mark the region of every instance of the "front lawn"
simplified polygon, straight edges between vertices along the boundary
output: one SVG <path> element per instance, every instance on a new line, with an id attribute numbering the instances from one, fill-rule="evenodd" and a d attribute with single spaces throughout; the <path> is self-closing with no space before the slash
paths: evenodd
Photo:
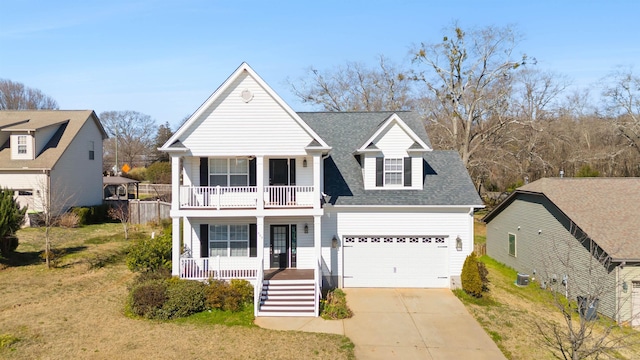
<path id="1" fill-rule="evenodd" d="M 251 325 L 252 309 L 230 315 L 221 311 L 199 313 L 183 319 L 167 321 L 153 321 L 128 317 L 124 313 L 127 286 L 135 275 L 124 266 L 123 254 L 128 242 L 122 238 L 120 224 L 103 224 L 74 229 L 55 229 L 54 248 L 62 249 L 57 268 L 47 270 L 39 255 L 44 246 L 41 229 L 27 229 L 19 231 L 20 243 L 16 257 L 1 260 L 0 281 L 0 359 L 58 359 L 81 358 L 107 359 L 122 358 L 184 358 L 264 359 L 268 358 L 291 359 L 353 359 L 353 348 L 343 344 L 350 343 L 344 336 L 310 333 L 271 331 Z M 147 234 L 157 229 L 139 227 L 132 233 Z"/>

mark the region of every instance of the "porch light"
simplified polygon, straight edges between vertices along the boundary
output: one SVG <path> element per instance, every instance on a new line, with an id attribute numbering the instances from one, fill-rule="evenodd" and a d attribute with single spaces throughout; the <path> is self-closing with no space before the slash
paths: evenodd
<path id="1" fill-rule="evenodd" d="M 457 235 L 456 242 L 456 247 L 457 251 L 462 251 L 462 239 L 458 236 Z"/>
<path id="2" fill-rule="evenodd" d="M 305 157 L 303 160 L 303 167 L 304 167 L 306 168 L 308 164 L 307 161 L 307 160 Z"/>
<path id="3" fill-rule="evenodd" d="M 622 284 L 622 289 L 624 293 L 626 293 L 628 289 L 628 285 L 626 281 L 625 280 Z"/>
<path id="4" fill-rule="evenodd" d="M 332 248 L 337 248 L 338 246 L 338 240 L 336 236 L 334 235 L 332 239 Z"/>
<path id="5" fill-rule="evenodd" d="M 304 232 L 305 234 L 309 232 L 309 229 L 308 224 L 305 223 L 304 228 Z"/>

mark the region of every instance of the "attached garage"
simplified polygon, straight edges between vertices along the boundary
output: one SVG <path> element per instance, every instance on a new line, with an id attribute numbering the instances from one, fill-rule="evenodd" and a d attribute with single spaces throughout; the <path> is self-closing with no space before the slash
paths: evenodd
<path id="1" fill-rule="evenodd" d="M 448 288 L 450 283 L 449 273 L 449 236 L 384 236 L 343 236 L 343 287 L 387 287 Z"/>

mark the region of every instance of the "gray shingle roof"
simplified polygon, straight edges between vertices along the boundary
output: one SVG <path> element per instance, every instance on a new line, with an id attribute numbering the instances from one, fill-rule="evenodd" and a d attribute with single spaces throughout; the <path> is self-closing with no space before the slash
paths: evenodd
<path id="1" fill-rule="evenodd" d="M 453 205 L 482 206 L 483 204 L 476 191 L 467 171 L 463 165 L 457 152 L 453 151 L 432 151 L 424 153 L 424 190 L 364 190 L 363 176 L 359 160 L 354 154 L 357 148 L 364 143 L 393 112 L 302 112 L 298 115 L 332 147 L 330 155 L 325 161 L 325 193 L 330 196 L 329 202 L 335 205 Z M 431 146 L 423 124 L 417 114 L 410 112 L 395 112 L 427 145 Z"/>
<path id="2" fill-rule="evenodd" d="M 637 211 L 637 207 L 640 202 L 640 178 L 544 178 L 518 188 L 505 202 L 507 204 L 496 209 L 485 217 L 488 221 L 504 209 L 513 198 L 517 197 L 519 193 L 531 193 L 543 195 L 547 198 L 614 259 L 625 260 L 640 260 L 640 217 Z"/>

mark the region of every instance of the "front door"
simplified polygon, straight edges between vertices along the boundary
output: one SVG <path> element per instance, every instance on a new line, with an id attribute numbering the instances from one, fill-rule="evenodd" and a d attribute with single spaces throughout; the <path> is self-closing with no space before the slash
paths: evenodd
<path id="1" fill-rule="evenodd" d="M 271 225 L 270 232 L 271 232 L 270 251 L 271 254 L 270 267 L 284 269 L 289 267 L 289 225 Z"/>

